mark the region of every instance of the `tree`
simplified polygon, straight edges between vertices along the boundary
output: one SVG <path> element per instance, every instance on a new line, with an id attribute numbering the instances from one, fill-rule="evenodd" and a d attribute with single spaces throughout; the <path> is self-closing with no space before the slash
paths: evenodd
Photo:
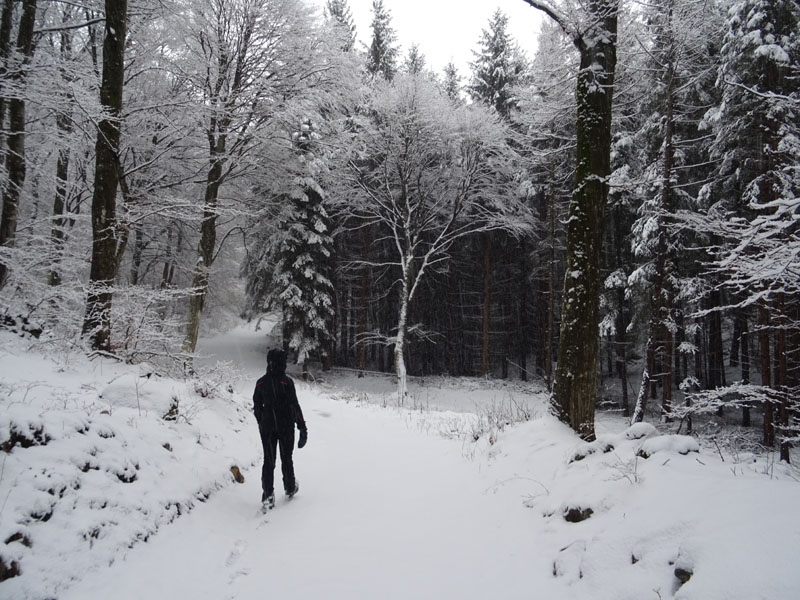
<path id="1" fill-rule="evenodd" d="M 203 213 L 192 281 L 193 294 L 190 299 L 183 350 L 190 353 L 195 350 L 213 263 L 219 251 L 217 239 L 217 222 L 221 211 L 220 190 L 224 184 L 253 169 L 254 163 L 247 159 L 265 139 L 259 133 L 274 119 L 282 104 L 296 95 L 303 86 L 314 85 L 329 68 L 317 63 L 320 54 L 314 49 L 307 9 L 293 0 L 208 0 L 192 7 L 181 17 L 193 25 L 187 33 L 189 44 L 182 47 L 176 61 L 176 73 L 200 108 L 207 147 L 202 206 Z"/>
<path id="2" fill-rule="evenodd" d="M 16 235 L 18 215 L 18 204 L 26 176 L 25 149 L 25 92 L 27 64 L 33 55 L 33 37 L 36 14 L 36 0 L 24 0 L 19 24 L 16 51 L 3 68 L 8 79 L 2 91 L 4 98 L 10 91 L 9 110 L 9 132 L 7 140 L 8 148 L 5 158 L 8 181 L 3 190 L 3 199 L 2 214 L 0 218 L 0 247 L 13 247 Z M 7 261 L 0 256 L 0 289 L 4 286 L 8 273 Z M 3 9 L 3 29 L 10 28 L 10 2 L 8 7 Z M 3 41 L 0 47 L 0 55 L 6 55 Z M 4 118 L 4 110 L 0 110 L 0 129 Z"/>
<path id="3" fill-rule="evenodd" d="M 443 90 L 452 101 L 457 102 L 461 100 L 461 77 L 456 66 L 451 60 L 444 68 Z"/>
<path id="4" fill-rule="evenodd" d="M 449 250 L 456 241 L 467 236 L 497 229 L 522 232 L 528 220 L 521 205 L 509 201 L 508 170 L 513 163 L 514 155 L 506 141 L 507 132 L 501 123 L 480 107 L 455 107 L 434 83 L 424 78 L 400 77 L 393 82 L 379 85 L 371 107 L 374 129 L 365 129 L 362 139 L 362 155 L 372 160 L 352 161 L 350 183 L 355 198 L 342 208 L 363 227 L 376 226 L 385 237 L 392 254 L 377 266 L 391 268 L 397 295 L 395 334 L 384 341 L 393 346 L 400 402 L 406 394 L 406 366 L 404 354 L 411 325 L 408 321 L 409 308 L 430 270 L 444 266 L 449 257 Z"/>
<path id="5" fill-rule="evenodd" d="M 526 65 L 516 43 L 508 32 L 508 17 L 498 9 L 490 20 L 488 28 L 482 31 L 478 51 L 473 52 L 475 60 L 472 64 L 472 78 L 467 89 L 473 100 L 489 106 L 507 121 L 516 103 L 514 88 L 521 80 Z M 491 370 L 490 351 L 490 339 L 493 327 L 492 310 L 497 301 L 492 292 L 498 287 L 492 281 L 493 273 L 498 270 L 496 265 L 507 263 L 493 256 L 494 245 L 510 246 L 504 241 L 501 245 L 488 231 L 481 238 L 480 254 L 481 258 L 483 282 L 481 326 L 481 375 L 488 376 Z M 514 297 L 524 297 L 527 275 L 525 267 L 521 271 L 507 278 L 522 282 L 523 288 Z M 525 310 L 500 310 L 503 312 L 525 314 Z M 522 257 L 525 253 L 515 248 L 515 254 Z M 507 360 L 502 363 L 503 373 L 507 368 Z M 524 335 L 522 327 L 516 326 L 516 330 Z M 520 360 L 524 363 L 525 352 Z"/>
<path id="6" fill-rule="evenodd" d="M 106 15 L 105 32 L 103 48 L 103 69 L 100 100 L 107 113 L 98 125 L 97 141 L 95 148 L 95 178 L 92 202 L 92 255 L 88 295 L 83 328 L 84 335 L 90 336 L 92 347 L 98 350 L 110 351 L 112 287 L 116 273 L 117 229 L 116 216 L 116 195 L 120 177 L 119 154 L 124 75 L 124 55 L 126 39 L 127 0 L 105 0 Z"/>
<path id="7" fill-rule="evenodd" d="M 602 233 L 610 170 L 612 104 L 616 63 L 616 46 L 619 0 L 588 0 L 577 20 L 571 19 L 548 2 L 536 0 L 524 0 L 551 17 L 572 39 L 580 54 L 580 66 L 576 89 L 577 111 L 577 133 L 575 187 L 570 204 L 567 229 L 566 267 L 558 359 L 552 404 L 556 414 L 586 440 L 594 439 L 594 420 L 598 351 L 598 306 L 601 284 L 600 270 Z"/>
<path id="8" fill-rule="evenodd" d="M 418 44 L 414 43 L 410 47 L 403 64 L 403 71 L 407 74 L 412 75 L 416 75 L 420 74 L 424 71 L 426 63 L 425 55 L 420 50 Z"/>
<path id="9" fill-rule="evenodd" d="M 322 155 L 324 151 L 315 124 L 306 118 L 292 136 L 296 163 L 286 185 L 280 189 L 270 204 L 277 207 L 271 224 L 267 213 L 260 215 L 256 244 L 243 269 L 246 275 L 249 300 L 253 310 L 277 308 L 282 309 L 284 342 L 294 352 L 296 362 L 302 365 L 305 377 L 308 360 L 311 356 L 327 357 L 332 339 L 333 291 L 331 270 L 333 248 L 332 229 L 333 225 L 325 207 L 327 195 L 323 187 L 327 168 Z"/>
<path id="10" fill-rule="evenodd" d="M 516 101 L 513 87 L 520 82 L 526 68 L 525 60 L 520 50 L 508 31 L 508 17 L 498 8 L 491 18 L 487 29 L 482 30 L 478 51 L 472 51 L 475 59 L 471 64 L 472 70 L 472 77 L 467 89 L 473 100 L 481 102 L 493 107 L 500 114 L 507 118 Z"/>
<path id="11" fill-rule="evenodd" d="M 714 291 L 728 290 L 737 301 L 732 308 L 755 307 L 758 313 L 761 386 L 755 390 L 734 386 L 733 392 L 746 394 L 749 400 L 758 395 L 764 407 L 764 442 L 771 447 L 778 432 L 781 439 L 781 459 L 788 461 L 790 440 L 797 437 L 790 425 L 794 393 L 800 383 L 797 376 L 799 365 L 796 353 L 788 350 L 787 340 L 796 339 L 800 324 L 797 319 L 800 272 L 797 267 L 800 248 L 797 232 L 797 216 L 800 211 L 800 148 L 797 141 L 800 130 L 800 34 L 800 6 L 789 0 L 743 0 L 734 4 L 728 13 L 728 29 L 722 49 L 718 81 L 723 93 L 721 105 L 709 113 L 715 136 L 711 155 L 719 160 L 717 179 L 703 190 L 706 197 L 713 199 L 704 218 L 696 218 L 694 226 L 710 231 L 719 239 L 714 268 L 723 281 Z M 699 411 L 732 390 L 722 389 L 716 395 L 694 399 Z"/>
<path id="12" fill-rule="evenodd" d="M 347 0 L 327 0 L 325 11 L 328 19 L 332 20 L 342 33 L 343 38 L 342 51 L 349 52 L 354 48 L 356 40 L 356 28 L 349 5 Z"/>
<path id="13" fill-rule="evenodd" d="M 647 60 L 643 66 L 648 86 L 646 102 L 642 103 L 642 123 L 636 135 L 640 168 L 638 188 L 641 198 L 639 217 L 633 227 L 633 252 L 640 263 L 630 276 L 630 281 L 645 289 L 643 307 L 648 323 L 644 368 L 632 421 L 637 422 L 643 420 L 652 383 L 662 383 L 662 416 L 669 420 L 672 402 L 673 374 L 678 361 L 674 360 L 676 335 L 679 331 L 680 301 L 693 302 L 692 294 L 685 294 L 682 290 L 697 290 L 694 263 L 686 254 L 686 247 L 692 243 L 673 215 L 679 210 L 696 210 L 696 195 L 710 171 L 706 137 L 698 126 L 709 104 L 716 102 L 711 79 L 717 64 L 711 55 L 721 43 L 721 25 L 717 11 L 703 4 L 682 0 L 660 0 L 646 10 Z M 713 320 L 708 324 L 717 338 L 721 347 L 721 327 Z"/>
<path id="14" fill-rule="evenodd" d="M 371 23 L 372 37 L 367 56 L 367 72 L 374 77 L 379 75 L 388 81 L 394 77 L 397 69 L 396 65 L 398 52 L 396 45 L 396 34 L 391 22 L 391 13 L 384 5 L 383 0 L 372 0 L 373 19 Z"/>

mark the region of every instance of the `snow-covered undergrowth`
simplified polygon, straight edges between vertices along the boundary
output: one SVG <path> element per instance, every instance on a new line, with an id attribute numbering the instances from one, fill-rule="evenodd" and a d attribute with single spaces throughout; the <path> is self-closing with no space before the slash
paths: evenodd
<path id="1" fill-rule="evenodd" d="M 800 549 L 800 523 L 795 517 L 800 495 L 800 472 L 793 466 L 776 462 L 776 453 L 731 453 L 711 440 L 670 433 L 671 427 L 640 423 L 629 427 L 620 415 L 599 413 L 597 441 L 584 443 L 546 411 L 547 395 L 532 385 L 525 396 L 491 382 L 453 380 L 413 392 L 426 398 L 423 406 L 411 398 L 412 410 L 393 407 L 383 383 L 351 379 L 349 392 L 334 395 L 339 399 L 364 404 L 382 404 L 402 415 L 410 426 L 430 434 L 461 440 L 463 457 L 477 463 L 488 493 L 516 498 L 533 513 L 534 519 L 524 523 L 548 571 L 539 574 L 554 586 L 549 597 L 616 600 L 649 598 L 694 600 L 785 599 L 800 597 L 800 573 L 792 566 Z"/>
<path id="2" fill-rule="evenodd" d="M 0 330 L 0 577 L 0 595 L 4 598 L 47 598 L 98 565 L 113 563 L 121 551 L 141 542 L 223 486 L 233 484 L 232 466 L 257 461 L 260 447 L 246 400 L 217 386 L 214 381 L 181 381 L 161 377 L 145 365 L 131 366 L 100 358 L 90 360 L 78 354 L 48 356 L 25 350 L 30 341 Z"/>

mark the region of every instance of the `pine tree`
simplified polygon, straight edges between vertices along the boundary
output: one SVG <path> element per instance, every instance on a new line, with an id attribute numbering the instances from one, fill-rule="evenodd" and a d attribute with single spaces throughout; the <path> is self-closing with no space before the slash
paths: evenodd
<path id="1" fill-rule="evenodd" d="M 454 101 L 459 101 L 461 97 L 461 78 L 456 67 L 452 60 L 444 67 L 444 74 L 443 87 L 445 92 L 450 99 Z"/>
<path id="2" fill-rule="evenodd" d="M 645 12 L 645 35 L 649 36 L 647 60 L 642 67 L 647 76 L 647 95 L 640 111 L 640 128 L 636 135 L 640 203 L 632 234 L 633 252 L 639 263 L 629 279 L 645 298 L 642 304 L 643 319 L 648 321 L 645 362 L 633 417 L 634 422 L 643 420 L 648 397 L 661 383 L 662 395 L 662 416 L 669 418 L 672 402 L 673 374 L 678 362 L 674 357 L 677 337 L 681 329 L 680 313 L 692 311 L 690 306 L 681 307 L 681 302 L 696 303 L 695 261 L 686 256 L 685 248 L 694 244 L 689 232 L 677 225 L 673 215 L 678 211 L 696 211 L 695 196 L 709 173 L 709 159 L 702 140 L 708 137 L 698 128 L 708 105 L 716 102 L 711 79 L 716 63 L 712 55 L 721 44 L 721 21 L 714 7 L 683 0 L 660 0 L 650 5 Z M 709 331 L 721 347 L 718 313 L 712 312 L 708 320 Z M 721 351 L 713 363 L 720 366 L 711 373 L 722 372 Z"/>
<path id="3" fill-rule="evenodd" d="M 743 0 L 733 5 L 728 14 L 728 31 L 721 52 L 722 61 L 718 81 L 723 91 L 722 104 L 711 117 L 715 128 L 714 156 L 720 160 L 719 183 L 707 189 L 708 195 L 718 201 L 710 207 L 707 225 L 723 240 L 717 265 L 728 280 L 725 285 L 737 295 L 743 308 L 754 304 L 758 307 L 762 389 L 764 400 L 764 441 L 770 446 L 773 440 L 773 405 L 778 407 L 777 426 L 782 438 L 780 459 L 789 461 L 789 422 L 791 389 L 800 386 L 800 362 L 795 352 L 787 352 L 787 339 L 796 339 L 800 324 L 793 316 L 797 314 L 800 271 L 797 267 L 797 256 L 800 251 L 796 222 L 800 206 L 800 146 L 797 141 L 800 130 L 800 111 L 797 106 L 800 95 L 800 6 L 790 0 Z M 780 400 L 775 404 L 775 391 Z"/>
<path id="4" fill-rule="evenodd" d="M 327 0 L 325 11 L 327 18 L 334 21 L 336 25 L 343 33 L 343 40 L 342 51 L 349 52 L 354 48 L 356 40 L 356 27 L 352 15 L 348 0 Z"/>
<path id="5" fill-rule="evenodd" d="M 426 63 L 425 55 L 420 50 L 417 43 L 412 44 L 404 61 L 403 66 L 403 71 L 408 74 L 415 75 L 420 74 L 424 71 Z"/>
<path id="6" fill-rule="evenodd" d="M 527 278 L 526 253 L 514 242 L 502 239 L 503 233 L 486 232 L 481 236 L 479 254 L 482 267 L 481 330 L 480 335 L 481 375 L 488 376 L 492 369 L 491 354 L 497 354 L 496 347 L 502 347 L 501 369 L 503 376 L 507 375 L 510 346 L 516 345 L 519 354 L 519 338 L 512 343 L 502 340 L 497 344 L 495 332 L 499 329 L 515 330 L 523 339 L 526 333 L 520 323 L 510 324 L 511 315 L 524 316 L 528 309 L 514 306 L 517 300 L 525 297 Z M 508 17 L 498 9 L 491 18 L 487 29 L 482 31 L 472 68 L 472 78 L 467 89 L 473 100 L 490 107 L 505 120 L 509 121 L 511 110 L 516 104 L 513 88 L 520 82 L 526 66 L 520 50 L 508 31 Z M 515 281 L 523 286 L 509 294 L 506 287 L 498 285 L 498 281 Z M 507 256 L 497 257 L 497 246 L 514 253 L 514 258 Z M 526 354 L 523 350 L 517 359 L 524 365 Z M 521 259 L 521 264 L 517 264 L 517 258 Z"/>
<path id="7" fill-rule="evenodd" d="M 297 363 L 302 365 L 305 374 L 309 357 L 327 357 L 332 339 L 333 299 L 334 294 L 331 272 L 333 246 L 332 221 L 326 210 L 326 194 L 322 186 L 326 168 L 318 135 L 314 123 L 306 119 L 292 136 L 294 151 L 294 175 L 272 202 L 280 209 L 276 216 L 277 228 L 262 225 L 251 255 L 245 267 L 248 294 L 253 310 L 276 308 L 282 309 L 284 343 L 294 352 Z"/>
<path id="8" fill-rule="evenodd" d="M 508 31 L 508 17 L 498 8 L 491 18 L 487 29 L 482 30 L 478 51 L 472 51 L 475 59 L 471 64 L 473 75 L 468 87 L 469 94 L 475 100 L 493 107 L 506 118 L 516 101 L 512 88 L 519 83 L 524 74 L 526 67 L 523 55 Z"/>
<path id="9" fill-rule="evenodd" d="M 372 39 L 368 50 L 367 63 L 367 71 L 373 76 L 380 76 L 387 80 L 391 80 L 394 76 L 397 69 L 396 65 L 398 52 L 396 45 L 396 33 L 392 26 L 390 11 L 384 5 L 383 0 L 372 0 L 373 17 L 371 25 L 372 31 Z"/>

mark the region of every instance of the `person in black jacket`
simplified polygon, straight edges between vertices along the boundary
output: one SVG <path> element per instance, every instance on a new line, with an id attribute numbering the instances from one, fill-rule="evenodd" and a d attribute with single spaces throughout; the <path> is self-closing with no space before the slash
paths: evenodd
<path id="1" fill-rule="evenodd" d="M 254 413 L 259 425 L 264 457 L 262 472 L 262 502 L 265 509 L 272 509 L 275 503 L 274 488 L 274 472 L 277 448 L 280 452 L 284 490 L 290 498 L 300 490 L 294 472 L 292 456 L 294 444 L 294 427 L 296 423 L 300 434 L 297 448 L 303 448 L 307 440 L 307 428 L 297 397 L 293 380 L 286 373 L 287 353 L 279 349 L 273 349 L 267 353 L 267 373 L 258 380 L 253 397 Z"/>

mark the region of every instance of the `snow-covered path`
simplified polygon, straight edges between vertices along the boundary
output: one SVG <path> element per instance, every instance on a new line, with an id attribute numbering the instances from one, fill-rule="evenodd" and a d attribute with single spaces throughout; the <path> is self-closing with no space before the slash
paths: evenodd
<path id="1" fill-rule="evenodd" d="M 502 590 L 504 598 L 530 598 L 532 589 L 545 592 L 544 576 L 552 566 L 537 550 L 531 531 L 519 525 L 537 517 L 523 506 L 519 496 L 493 493 L 479 471 L 479 463 L 464 459 L 461 443 L 422 432 L 393 411 L 365 404 L 336 401 L 300 383 L 299 394 L 309 425 L 309 446 L 295 452 L 295 464 L 302 491 L 290 503 L 280 497 L 276 509 L 265 518 L 258 513 L 260 490 L 258 466 L 247 470 L 245 485 L 227 487 L 145 543 L 136 546 L 110 568 L 88 576 L 63 596 L 61 600 L 112 597 L 118 600 L 141 598 L 243 599 L 273 597 L 288 598 L 487 598 Z M 251 357 L 258 346 L 246 341 L 241 364 L 260 371 L 260 363 Z M 279 467 L 276 471 L 276 490 L 280 490 Z"/>

